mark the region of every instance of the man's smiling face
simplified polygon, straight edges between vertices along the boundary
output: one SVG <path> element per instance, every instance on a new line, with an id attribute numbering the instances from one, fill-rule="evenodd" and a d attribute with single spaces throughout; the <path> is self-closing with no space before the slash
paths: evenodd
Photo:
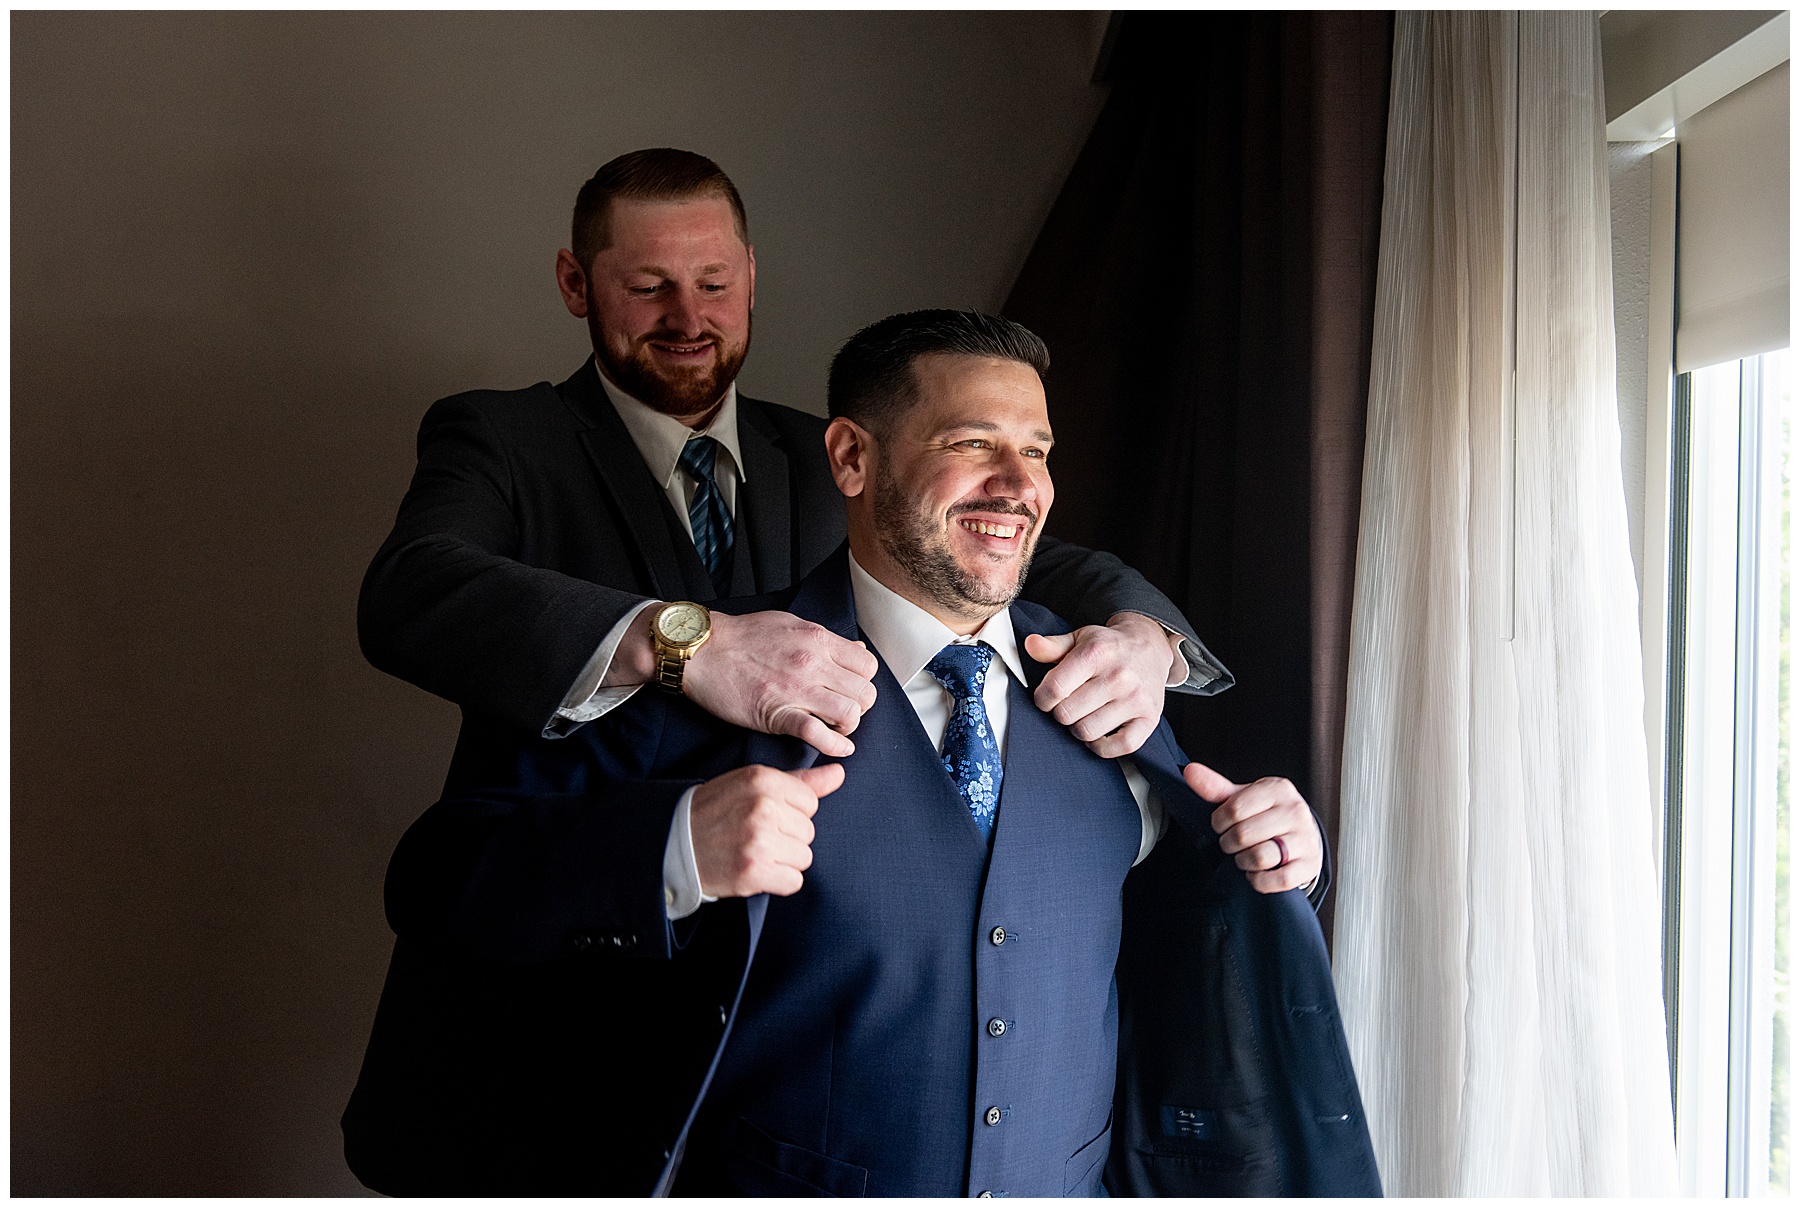
<path id="1" fill-rule="evenodd" d="M 739 234 L 730 204 L 722 197 L 710 196 L 680 201 L 613 200 L 609 214 L 610 242 L 589 267 L 586 284 L 587 320 L 601 366 L 613 383 L 655 409 L 698 427 L 709 420 L 743 363 L 749 345 L 754 289 L 754 256 Z"/>
<path id="2" fill-rule="evenodd" d="M 867 513 L 885 568 L 867 567 L 879 580 L 947 621 L 982 622 L 1017 596 L 1055 492 L 1046 463 L 1052 442 L 1043 385 L 1031 366 L 1004 359 L 938 354 L 917 358 L 912 367 L 918 395 L 875 443 Z"/>

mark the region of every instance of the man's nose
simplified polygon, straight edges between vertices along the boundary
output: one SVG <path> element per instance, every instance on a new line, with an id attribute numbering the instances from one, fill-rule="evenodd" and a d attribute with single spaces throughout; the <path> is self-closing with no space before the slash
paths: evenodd
<path id="1" fill-rule="evenodd" d="M 1038 494 L 1036 478 L 1033 474 L 1033 463 L 1016 450 L 1001 450 L 997 455 L 991 471 L 987 486 L 990 494 L 1024 502 L 1034 502 Z"/>
<path id="2" fill-rule="evenodd" d="M 663 317 L 666 327 L 685 337 L 698 337 L 704 330 L 701 300 L 697 292 L 690 289 L 678 288 L 670 292 L 668 305 Z"/>

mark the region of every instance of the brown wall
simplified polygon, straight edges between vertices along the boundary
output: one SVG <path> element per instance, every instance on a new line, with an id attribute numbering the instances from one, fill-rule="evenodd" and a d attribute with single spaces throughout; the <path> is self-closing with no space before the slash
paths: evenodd
<path id="1" fill-rule="evenodd" d="M 389 951 L 379 887 L 392 842 L 435 793 L 455 730 L 454 708 L 368 668 L 355 648 L 354 593 L 409 476 L 413 429 L 431 399 L 459 389 L 561 379 L 584 355 L 584 329 L 561 309 L 550 271 L 576 187 L 602 160 L 635 146 L 673 144 L 711 153 L 745 193 L 760 265 L 756 343 L 743 381 L 751 392 L 821 411 L 828 355 L 861 322 L 920 304 L 999 306 L 1103 98 L 1088 80 L 1104 19 L 1093 14 L 96 14 L 32 12 L 12 16 L 13 1191 L 18 1194 L 338 1194 L 359 1190 L 340 1160 L 336 1120 L 353 1082 Z"/>

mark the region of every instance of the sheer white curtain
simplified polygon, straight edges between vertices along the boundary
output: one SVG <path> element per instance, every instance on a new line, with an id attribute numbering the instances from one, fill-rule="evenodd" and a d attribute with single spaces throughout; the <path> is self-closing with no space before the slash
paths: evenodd
<path id="1" fill-rule="evenodd" d="M 1636 592 L 1626 526 L 1614 384 L 1607 185 L 1596 22 L 1593 13 L 1400 12 L 1397 21 L 1346 730 L 1335 963 L 1342 1006 L 1387 1189 L 1396 1195 L 1615 1195 L 1676 1193 L 1659 960 L 1660 910 L 1644 735 Z"/>

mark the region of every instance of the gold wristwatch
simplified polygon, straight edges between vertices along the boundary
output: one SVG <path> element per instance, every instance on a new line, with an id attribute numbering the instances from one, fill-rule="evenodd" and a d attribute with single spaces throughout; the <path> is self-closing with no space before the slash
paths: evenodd
<path id="1" fill-rule="evenodd" d="M 710 612 L 702 605 L 688 601 L 666 603 L 655 615 L 651 625 L 652 646 L 657 665 L 656 683 L 671 691 L 681 693 L 686 663 L 711 636 Z"/>

